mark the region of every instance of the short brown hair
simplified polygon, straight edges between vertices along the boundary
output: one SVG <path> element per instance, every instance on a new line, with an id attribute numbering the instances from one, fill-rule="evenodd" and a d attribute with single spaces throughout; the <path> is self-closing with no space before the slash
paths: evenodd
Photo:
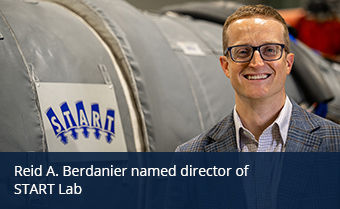
<path id="1" fill-rule="evenodd" d="M 254 17 L 263 17 L 272 18 L 280 22 L 284 27 L 284 34 L 285 48 L 288 53 L 290 48 L 289 33 L 287 25 L 285 21 L 281 15 L 272 7 L 264 5 L 245 5 L 228 17 L 224 24 L 223 29 L 223 51 L 225 51 L 228 46 L 228 42 L 226 33 L 227 29 L 231 23 L 239 19 Z"/>

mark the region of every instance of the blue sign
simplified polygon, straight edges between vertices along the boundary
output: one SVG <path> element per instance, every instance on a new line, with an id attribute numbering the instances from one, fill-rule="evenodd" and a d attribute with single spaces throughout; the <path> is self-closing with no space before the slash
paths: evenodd
<path id="1" fill-rule="evenodd" d="M 75 116 L 71 111 L 69 107 L 67 102 L 63 102 L 60 106 L 60 110 L 62 114 L 65 128 L 55 113 L 52 107 L 49 107 L 46 112 L 46 115 L 48 118 L 53 130 L 56 137 L 60 137 L 63 144 L 68 144 L 68 137 L 64 134 L 70 132 L 74 140 L 77 140 L 79 137 L 77 130 L 82 130 L 82 133 L 85 138 L 90 138 L 90 133 L 88 129 L 93 129 L 95 139 L 99 140 L 102 134 L 105 134 L 107 143 L 111 143 L 115 136 L 115 110 L 111 109 L 107 110 L 105 118 L 105 124 L 103 129 L 99 105 L 98 103 L 93 103 L 91 106 L 91 113 L 90 111 L 91 119 L 91 123 L 89 123 L 88 115 L 85 109 L 83 101 L 79 101 L 75 104 L 77 116 Z M 76 122 L 75 117 L 77 120 Z"/>

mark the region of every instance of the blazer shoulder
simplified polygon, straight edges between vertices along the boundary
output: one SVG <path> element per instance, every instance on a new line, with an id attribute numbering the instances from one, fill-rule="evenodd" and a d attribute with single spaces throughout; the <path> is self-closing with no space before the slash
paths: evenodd
<path id="1" fill-rule="evenodd" d="M 180 145 L 176 148 L 176 152 L 204 152 L 204 148 L 209 142 L 211 140 L 207 134 L 210 131 L 205 131 L 199 135 Z"/>
<path id="2" fill-rule="evenodd" d="M 219 139 L 222 135 L 224 135 L 227 130 L 234 126 L 232 114 L 230 114 L 221 121 L 212 127 L 212 128 L 205 131 L 197 136 L 182 144 L 176 148 L 176 152 L 205 152 L 204 148 L 208 145 L 214 142 Z"/>
<path id="3" fill-rule="evenodd" d="M 290 134 L 288 135 L 296 142 L 301 142 L 301 144 L 308 144 L 311 146 L 318 146 L 317 150 L 320 151 L 326 152 L 330 151 L 335 152 L 340 152 L 340 125 L 333 122 L 329 120 L 308 112 L 294 103 L 293 109 L 290 128 L 289 129 Z"/>
<path id="4" fill-rule="evenodd" d="M 335 123 L 334 122 L 327 119 L 321 117 L 313 113 L 311 113 L 298 106 L 293 108 L 292 119 L 296 121 L 295 125 L 296 124 L 299 123 L 301 127 L 303 127 L 308 130 L 308 129 L 313 132 L 328 131 L 335 131 L 334 134 L 336 134 L 340 139 L 340 125 Z"/>

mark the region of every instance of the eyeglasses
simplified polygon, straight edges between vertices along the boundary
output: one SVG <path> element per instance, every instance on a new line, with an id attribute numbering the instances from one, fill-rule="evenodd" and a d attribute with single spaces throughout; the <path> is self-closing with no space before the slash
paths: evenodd
<path id="1" fill-rule="evenodd" d="M 278 44 L 275 43 L 271 44 L 266 44 L 259 46 L 255 47 L 248 45 L 240 45 L 229 47 L 225 50 L 225 54 L 226 56 L 229 50 L 232 60 L 235 62 L 241 63 L 248 62 L 252 59 L 254 54 L 255 50 L 258 50 L 262 59 L 266 61 L 273 61 L 278 60 L 282 57 L 283 49 L 285 48 L 285 44 Z"/>

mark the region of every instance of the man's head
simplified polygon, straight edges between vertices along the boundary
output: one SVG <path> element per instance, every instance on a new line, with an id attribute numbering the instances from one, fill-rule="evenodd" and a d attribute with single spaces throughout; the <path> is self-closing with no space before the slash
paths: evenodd
<path id="1" fill-rule="evenodd" d="M 224 44 L 225 56 L 221 56 L 220 60 L 222 68 L 227 77 L 230 78 L 231 83 L 235 91 L 236 101 L 254 99 L 272 99 L 267 101 L 284 100 L 285 96 L 285 84 L 286 76 L 290 73 L 294 59 L 294 55 L 288 52 L 289 46 L 289 36 L 287 28 L 283 19 L 273 8 L 261 5 L 255 6 L 243 6 L 227 19 L 223 30 Z"/>
<path id="2" fill-rule="evenodd" d="M 245 5 L 237 10 L 237 11 L 228 17 L 223 27 L 223 51 L 225 51 L 228 46 L 228 39 L 227 34 L 226 32 L 231 23 L 232 23 L 237 20 L 246 18 L 257 17 L 272 19 L 276 20 L 281 23 L 284 27 L 284 36 L 286 49 L 289 54 L 290 45 L 289 42 L 289 33 L 288 28 L 285 21 L 281 15 L 273 8 L 269 6 L 261 5 Z"/>

